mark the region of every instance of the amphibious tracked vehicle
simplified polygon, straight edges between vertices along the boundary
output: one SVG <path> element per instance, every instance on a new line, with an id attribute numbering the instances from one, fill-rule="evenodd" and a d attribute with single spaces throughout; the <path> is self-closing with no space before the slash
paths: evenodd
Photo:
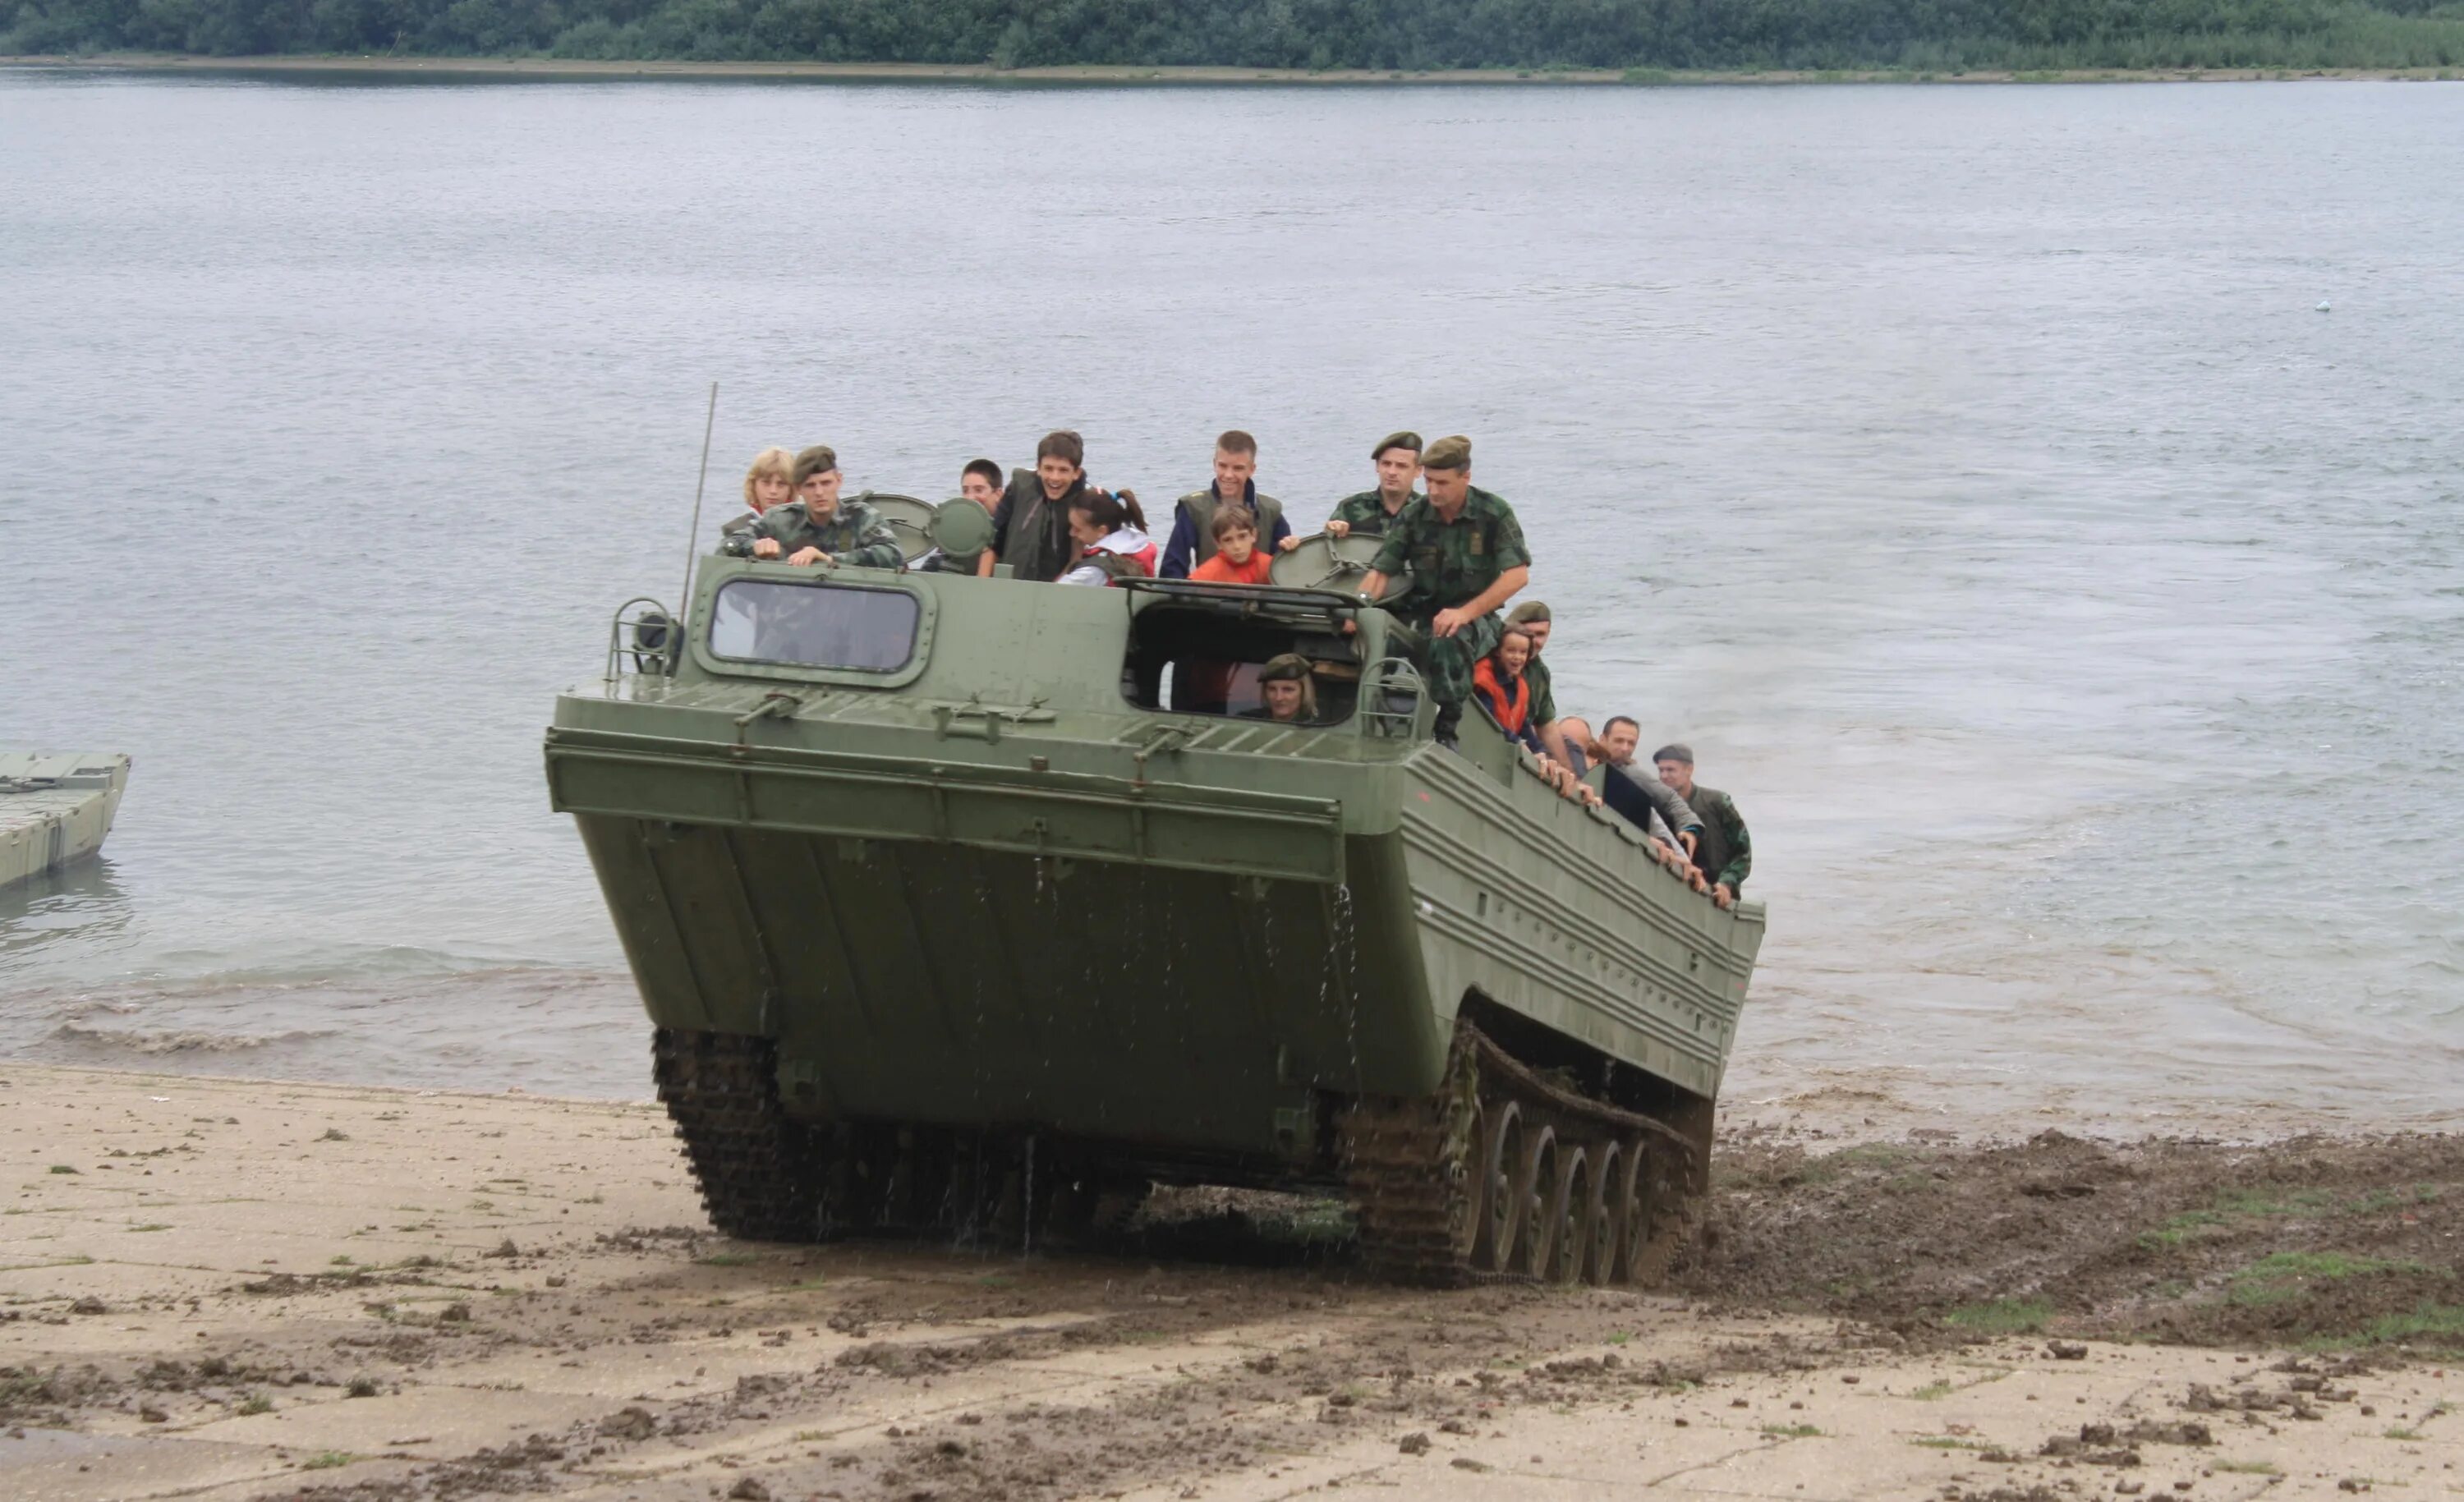
<path id="1" fill-rule="evenodd" d="M 654 1026 L 654 1073 L 717 1228 L 743 1238 L 806 1240 L 891 1230 L 1034 1244 L 1124 1220 L 1152 1184 L 1211 1184 L 1340 1193 L 1352 1205 L 1368 1266 L 1396 1280 L 1648 1280 L 1681 1233 L 1705 1179 L 1714 1103 L 1765 923 L 1757 903 L 1723 911 L 1661 866 L 1623 819 L 1559 796 L 1491 723 L 1467 714 L 1457 749 L 1439 746 L 1410 629 L 1355 594 L 1368 542 L 1317 539 L 1282 561 L 1269 587 L 1137 579 L 1111 589 L 711 557 L 697 567 L 680 626 L 653 600 L 618 611 L 603 682 L 561 696 L 544 751 L 553 806 L 574 815 Z M 1261 664 L 1288 652 L 1309 660 L 1315 712 L 1308 724 L 1268 718 L 1255 683 Z M 975 520 L 951 512 L 962 553 Z"/>

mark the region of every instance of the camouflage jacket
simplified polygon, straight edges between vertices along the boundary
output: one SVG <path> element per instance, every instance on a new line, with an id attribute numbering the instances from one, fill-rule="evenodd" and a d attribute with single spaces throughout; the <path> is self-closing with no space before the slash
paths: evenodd
<path id="1" fill-rule="evenodd" d="M 1696 864 L 1711 882 L 1739 890 L 1752 869 L 1749 833 L 1732 799 L 1725 793 L 1697 784 L 1685 801 L 1700 814 L 1704 826 L 1696 854 Z"/>
<path id="2" fill-rule="evenodd" d="M 799 500 L 772 509 L 752 527 L 753 536 L 779 541 L 782 560 L 807 547 L 815 548 L 842 565 L 892 569 L 903 566 L 904 552 L 886 519 L 869 504 L 858 498 L 841 498 L 829 518 L 817 524 L 809 517 L 806 503 Z"/>
<path id="3" fill-rule="evenodd" d="M 1544 727 L 1554 723 L 1558 719 L 1550 669 L 1536 653 L 1528 660 L 1522 675 L 1530 687 L 1529 720 L 1536 727 Z"/>
<path id="4" fill-rule="evenodd" d="M 1349 495 L 1338 501 L 1329 516 L 1329 520 L 1344 522 L 1353 535 L 1382 536 L 1392 523 L 1399 518 L 1399 512 L 1392 516 L 1385 511 L 1379 490 L 1372 489 Z M 1419 492 L 1413 492 L 1404 505 L 1407 510 L 1412 502 L 1424 499 Z"/>
<path id="5" fill-rule="evenodd" d="M 1408 562 L 1412 574 L 1410 590 L 1392 608 L 1407 620 L 1424 620 L 1441 610 L 1465 605 L 1490 587 L 1505 571 L 1531 563 L 1519 523 L 1509 506 L 1499 495 L 1471 487 L 1464 506 L 1452 522 L 1445 521 L 1425 495 L 1409 502 L 1388 530 L 1371 568 L 1391 577 L 1400 575 Z"/>

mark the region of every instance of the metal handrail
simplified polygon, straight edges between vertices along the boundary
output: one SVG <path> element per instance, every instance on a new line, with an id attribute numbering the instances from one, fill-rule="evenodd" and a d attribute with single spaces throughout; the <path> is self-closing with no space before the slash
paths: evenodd
<path id="1" fill-rule="evenodd" d="M 1128 591 L 1159 595 L 1179 603 L 1200 604 L 1232 614 L 1250 615 L 1262 613 L 1260 607 L 1300 608 L 1325 612 L 1338 620 L 1359 610 L 1375 607 L 1356 595 L 1320 588 L 1267 584 L 1253 585 L 1182 579 L 1126 577 L 1115 580 L 1113 586 Z"/>
<path id="2" fill-rule="evenodd" d="M 637 597 L 619 606 L 611 619 L 604 682 L 611 686 L 629 673 L 633 675 L 673 677 L 680 655 L 683 632 L 662 601 L 647 597 Z"/>
<path id="3" fill-rule="evenodd" d="M 1401 657 L 1384 657 L 1371 664 L 1361 674 L 1353 711 L 1364 721 L 1369 733 L 1397 738 L 1411 738 L 1417 730 L 1419 708 L 1427 697 L 1427 684 L 1416 664 Z M 1394 695 L 1409 695 L 1399 706 L 1389 701 Z"/>

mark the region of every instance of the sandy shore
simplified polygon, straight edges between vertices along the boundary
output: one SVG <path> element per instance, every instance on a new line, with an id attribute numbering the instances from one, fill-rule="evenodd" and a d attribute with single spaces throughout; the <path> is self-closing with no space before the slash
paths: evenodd
<path id="1" fill-rule="evenodd" d="M 53 55 L 0 56 L 0 67 L 225 74 L 311 77 L 327 75 L 399 76 L 450 79 L 569 80 L 660 78 L 915 82 L 958 81 L 1042 84 L 1363 84 L 1726 85 L 1832 83 L 2036 83 L 2310 80 L 2453 80 L 2460 71 L 2453 68 L 2221 69 L 1989 71 L 1947 73 L 1875 70 L 1790 71 L 1511 69 L 1432 71 L 1250 69 L 1217 67 L 1076 66 L 997 69 L 988 65 L 791 62 L 606 61 L 541 58 L 451 58 L 362 55 L 219 57 L 123 54 L 86 57 Z"/>
<path id="2" fill-rule="evenodd" d="M 918 1246 L 748 1247 L 709 1235 L 663 1117 L 649 1106 L 0 1066 L 0 1138 L 15 1188 L 0 1231 L 0 1476 L 11 1498 L 1265 1498 L 1365 1487 L 1406 1497 L 1566 1498 L 1643 1493 L 2046 1500 L 2083 1495 L 2450 1495 L 2464 1491 L 2463 1299 L 2454 1297 L 2464 1155 L 2445 1137 L 2233 1149 L 2189 1143 L 2113 1149 L 2058 1138 L 1988 1150 L 1873 1143 L 1826 1155 L 1755 1137 L 1727 1144 L 1710 1238 L 1675 1294 L 1497 1289 L 1432 1295 L 1362 1284 L 1335 1252 L 1280 1269 L 1232 1237 L 1158 1254 L 995 1257 Z M 2287 1310 L 2295 1355 L 2246 1339 L 2275 1326 L 2187 1321 L 2173 1334 L 2207 1345 L 2147 1343 L 2151 1317 L 2202 1301 L 2226 1310 Z M 2379 1304 L 2324 1299 L 2395 1277 Z"/>

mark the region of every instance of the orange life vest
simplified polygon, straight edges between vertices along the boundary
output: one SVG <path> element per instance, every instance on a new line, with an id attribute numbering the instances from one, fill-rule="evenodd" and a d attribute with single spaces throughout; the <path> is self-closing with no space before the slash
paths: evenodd
<path id="1" fill-rule="evenodd" d="M 1531 696 L 1528 678 L 1518 674 L 1514 679 L 1510 695 L 1500 682 L 1492 659 L 1484 657 L 1474 665 L 1474 686 L 1509 737 L 1522 735 L 1528 722 Z"/>

